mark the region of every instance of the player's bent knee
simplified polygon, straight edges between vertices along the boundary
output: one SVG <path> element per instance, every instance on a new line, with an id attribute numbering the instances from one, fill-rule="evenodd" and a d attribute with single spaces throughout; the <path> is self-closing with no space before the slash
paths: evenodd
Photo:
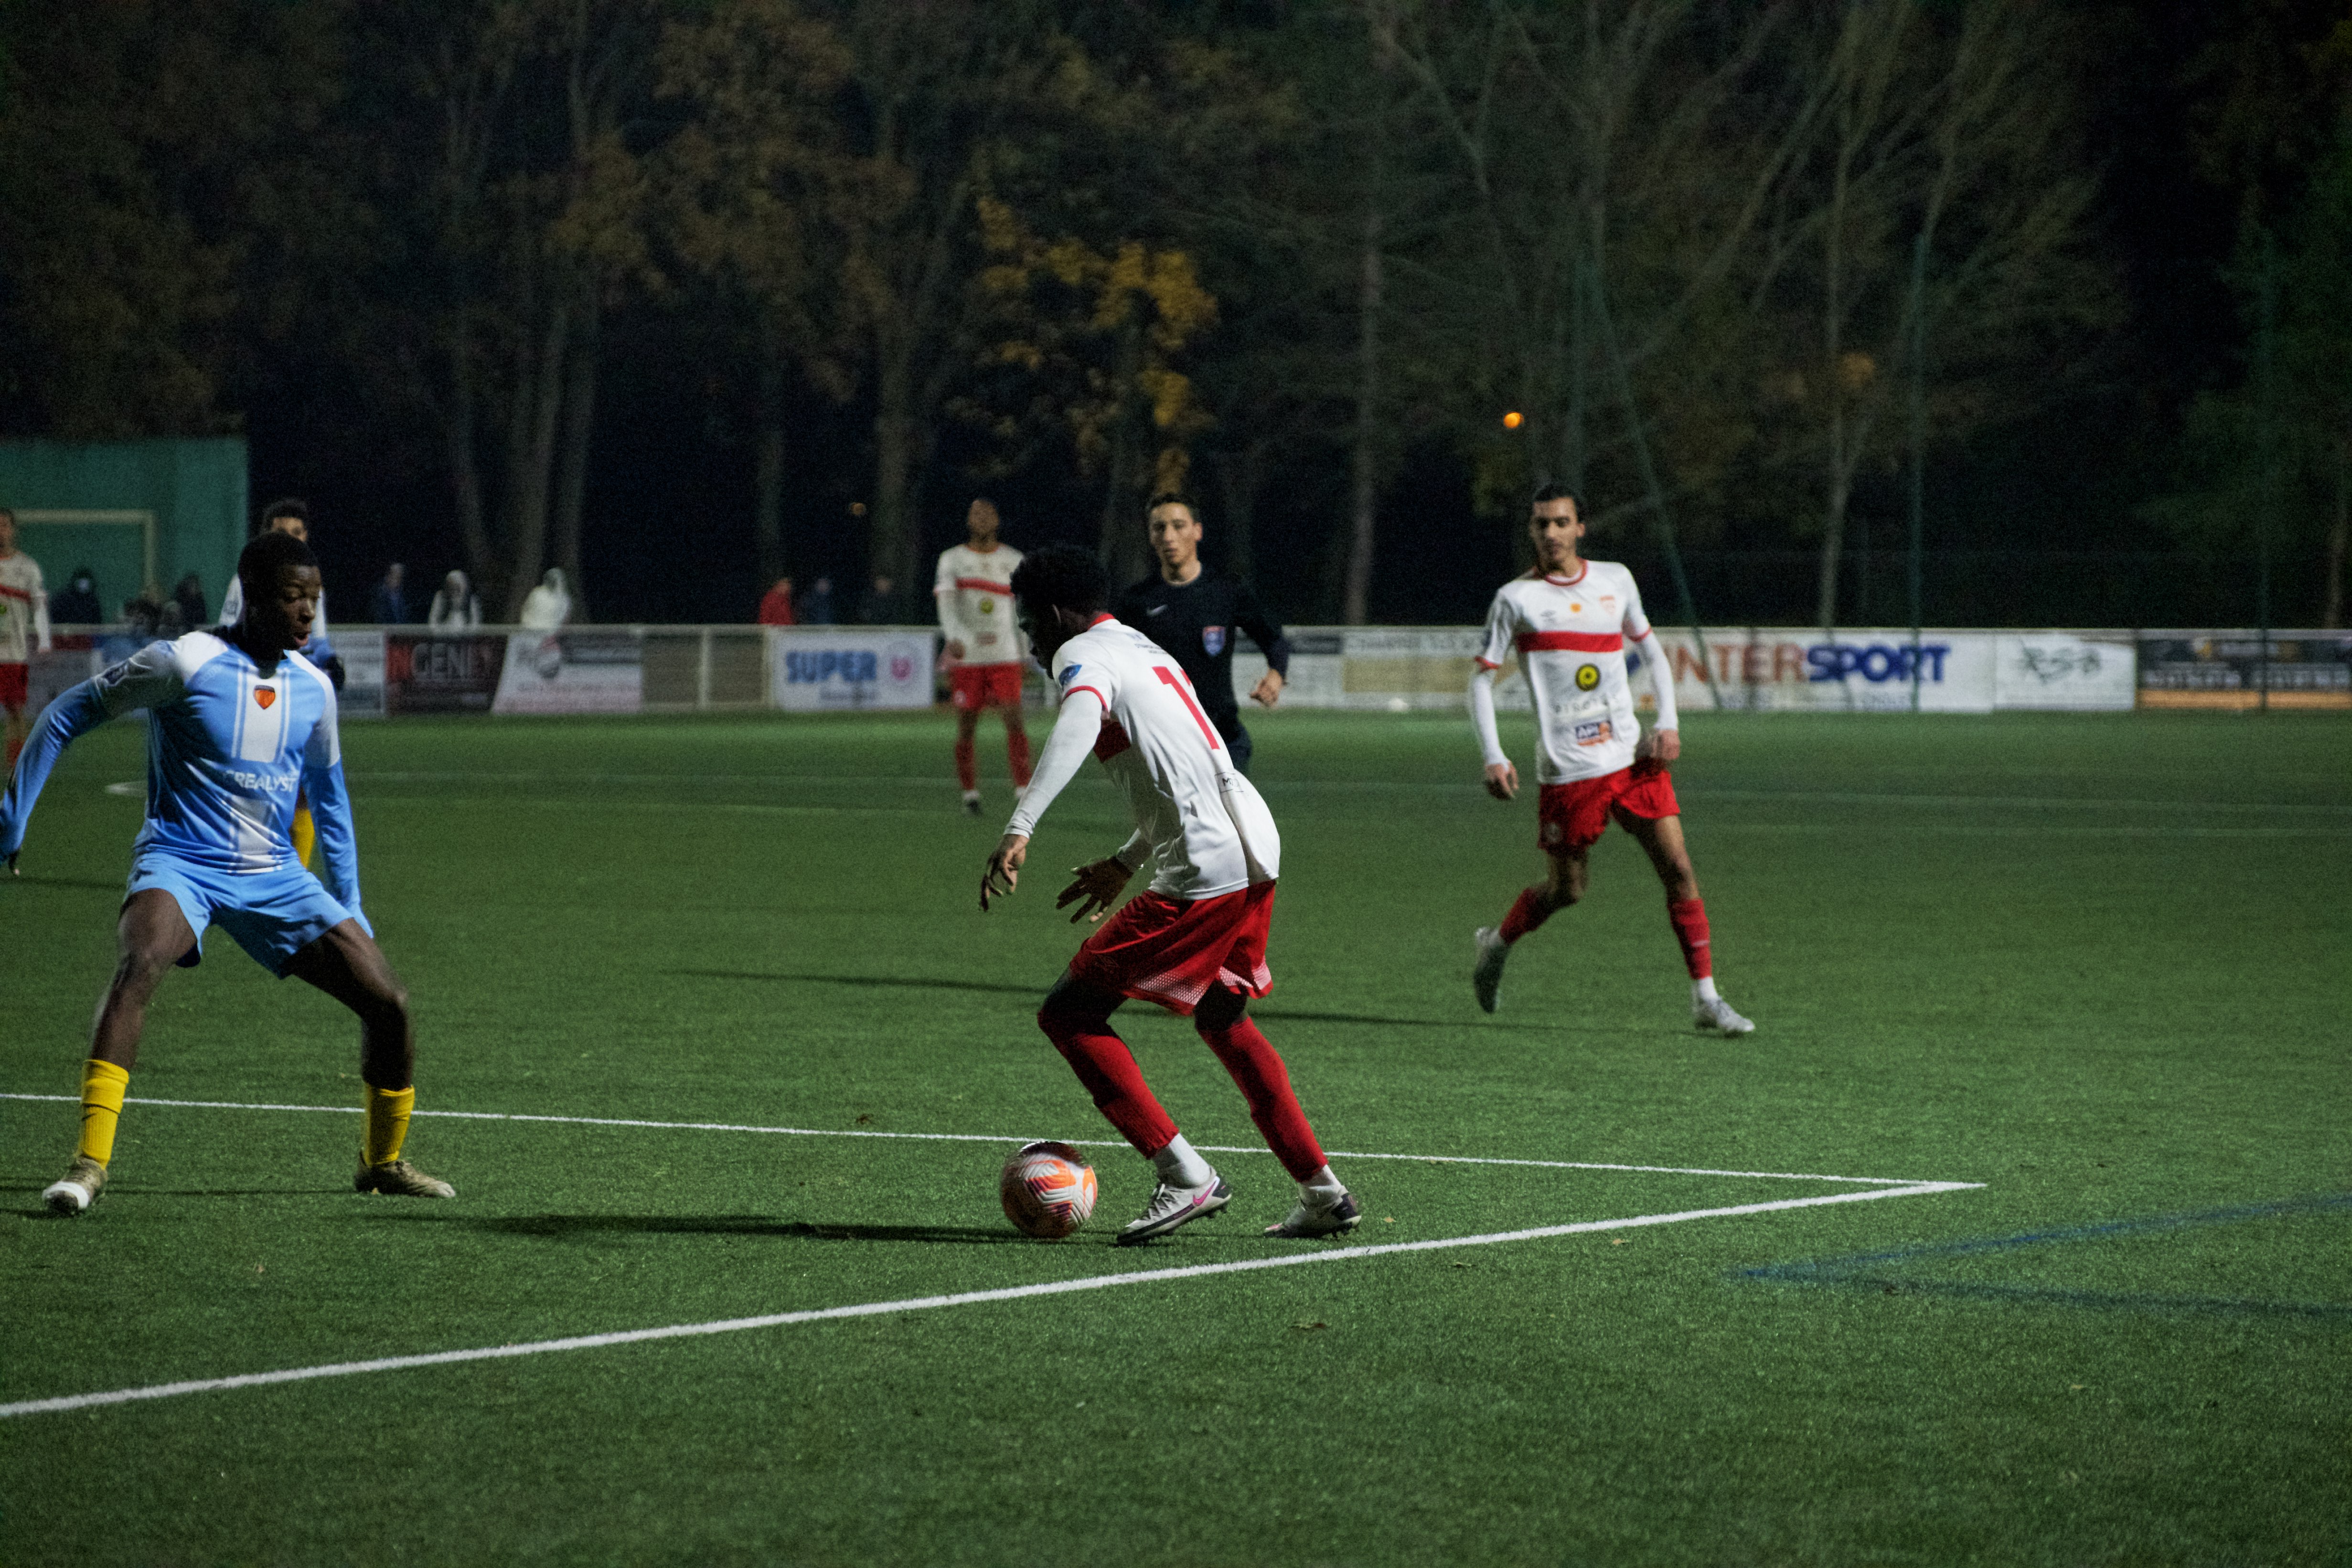
<path id="1" fill-rule="evenodd" d="M 1051 1037 L 1078 1030 L 1087 1031 L 1100 1028 L 1123 998 L 1103 991 L 1066 971 L 1045 998 L 1037 1015 L 1038 1026 Z"/>
<path id="2" fill-rule="evenodd" d="M 1222 1032 L 1234 1027 L 1245 1014 L 1249 999 L 1245 994 L 1219 985 L 1211 988 L 1196 1006 L 1192 1016 L 1196 1030 L 1202 1033 Z"/>

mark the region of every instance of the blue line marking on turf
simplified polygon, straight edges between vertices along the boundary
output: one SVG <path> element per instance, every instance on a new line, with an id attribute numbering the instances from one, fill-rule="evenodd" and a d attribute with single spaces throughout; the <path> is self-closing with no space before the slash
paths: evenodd
<path id="1" fill-rule="evenodd" d="M 1737 1271 L 1734 1280 L 1877 1291 L 1889 1294 L 1930 1294 L 1979 1300 L 2072 1306 L 2093 1310 L 2149 1311 L 2326 1319 L 2352 1319 L 2352 1304 L 2111 1292 L 1900 1277 L 1876 1271 L 1889 1265 L 2213 1225 L 2232 1224 L 2284 1215 L 2352 1210 L 2352 1192 L 2301 1197 L 2040 1230 L 1833 1258 L 1765 1265 Z"/>

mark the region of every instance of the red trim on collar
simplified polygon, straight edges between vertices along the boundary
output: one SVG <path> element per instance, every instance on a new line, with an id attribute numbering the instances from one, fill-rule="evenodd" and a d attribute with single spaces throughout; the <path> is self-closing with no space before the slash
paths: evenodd
<path id="1" fill-rule="evenodd" d="M 1093 620 L 1089 621 L 1086 629 L 1090 630 L 1095 626 L 1114 619 L 1110 612 L 1104 611 L 1097 613 Z"/>
<path id="2" fill-rule="evenodd" d="M 1563 577 L 1555 573 L 1544 573 L 1543 580 L 1554 586 L 1568 587 L 1580 583 L 1588 573 L 1591 563 L 1590 559 L 1580 559 L 1578 573 L 1573 577 Z"/>

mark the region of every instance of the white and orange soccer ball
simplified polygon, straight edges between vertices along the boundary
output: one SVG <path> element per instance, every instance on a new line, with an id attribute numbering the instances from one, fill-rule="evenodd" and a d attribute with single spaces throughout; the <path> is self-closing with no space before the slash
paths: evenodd
<path id="1" fill-rule="evenodd" d="M 1096 1173 L 1079 1150 L 1066 1142 L 1042 1141 L 1024 1145 L 1006 1161 L 1000 1177 L 1000 1197 L 1006 1215 L 1019 1230 L 1038 1239 L 1057 1239 L 1075 1233 L 1091 1214 L 1097 1196 Z"/>

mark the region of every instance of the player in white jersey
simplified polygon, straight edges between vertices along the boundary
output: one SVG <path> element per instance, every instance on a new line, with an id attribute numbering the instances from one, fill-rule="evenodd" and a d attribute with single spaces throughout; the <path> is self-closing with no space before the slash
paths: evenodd
<path id="1" fill-rule="evenodd" d="M 52 641 L 47 598 L 40 567 L 30 556 L 16 550 L 15 512 L 0 506 L 0 713 L 5 713 L 5 766 L 12 772 L 29 728 L 26 712 L 29 690 L 29 658 L 31 651 L 51 652 Z"/>
<path id="2" fill-rule="evenodd" d="M 82 1129 L 73 1166 L 42 1197 L 55 1213 L 82 1213 L 102 1188 L 149 1002 L 167 970 L 200 962 L 204 931 L 215 923 L 273 974 L 299 977 L 347 1006 L 361 1019 L 364 1130 L 358 1191 L 447 1198 L 454 1190 L 400 1157 L 413 1107 L 414 1035 L 404 990 L 377 946 L 361 906 L 355 844 L 340 758 L 334 692 L 324 674 L 296 652 L 310 634 L 319 576 L 307 546 L 273 531 L 250 541 L 238 560 L 248 602 L 241 625 L 157 643 L 59 696 L 45 712 L 0 804 L 0 855 L 14 868 L 36 800 L 56 760 L 77 737 L 136 709 L 149 712 L 148 804 L 118 925 L 120 961 L 97 1018 L 82 1080 Z M 307 791 L 320 821 L 325 885 L 296 862 L 289 831 L 298 791 Z"/>
<path id="3" fill-rule="evenodd" d="M 1152 641 L 1107 614 L 1108 577 L 1092 554 L 1058 544 L 1034 552 L 1013 579 L 1023 621 L 1059 691 L 1060 711 L 1031 787 L 982 873 L 981 906 L 1015 888 L 1035 824 L 1090 752 L 1101 761 L 1129 808 L 1136 830 L 1116 854 L 1079 867 L 1056 903 L 1100 922 L 1137 869 L 1150 865 L 1150 884 L 1088 937 L 1045 999 L 1037 1019 L 1113 1124 L 1157 1169 L 1157 1188 L 1140 1217 L 1121 1229 L 1118 1244 L 1141 1243 L 1227 1206 L 1232 1189 L 1180 1134 L 1108 1019 L 1126 997 L 1152 1001 L 1192 1022 L 1245 1095 L 1254 1122 L 1299 1187 L 1297 1206 L 1266 1234 L 1297 1238 L 1332 1236 L 1355 1228 L 1361 1212 L 1331 1170 L 1291 1087 L 1284 1061 L 1245 1013 L 1248 999 L 1271 988 L 1265 952 L 1280 855 L 1280 837 L 1263 800 L 1237 768 L 1180 666 Z"/>
<path id="4" fill-rule="evenodd" d="M 1023 675 L 1028 650 L 1015 621 L 1010 581 L 1024 557 L 999 540 L 1000 515 L 993 502 L 982 497 L 971 502 L 967 515 L 968 542 L 942 552 L 937 562 L 934 594 L 950 670 L 951 700 L 958 717 L 954 756 L 966 813 L 980 814 L 975 736 L 982 710 L 993 706 L 1005 725 L 1008 764 L 1016 792 L 1028 787 L 1032 756 L 1021 712 Z"/>
<path id="5" fill-rule="evenodd" d="M 1679 808 L 1667 769 L 1681 749 L 1673 680 L 1631 574 L 1622 565 L 1580 559 L 1577 547 L 1584 532 L 1578 501 L 1566 488 L 1549 485 L 1536 493 L 1528 525 L 1538 561 L 1535 570 L 1496 592 L 1469 695 L 1489 793 L 1505 801 L 1516 797 L 1519 777 L 1498 742 L 1493 695 L 1495 673 L 1516 650 L 1530 689 L 1538 729 L 1539 844 L 1550 861 L 1547 882 L 1523 890 L 1500 925 L 1477 930 L 1473 990 L 1485 1011 L 1496 1010 L 1502 972 L 1512 944 L 1584 894 L 1590 850 L 1612 818 L 1641 843 L 1665 887 L 1670 919 L 1691 977 L 1694 1023 L 1701 1030 L 1744 1036 L 1755 1027 L 1721 999 L 1713 978 L 1710 930 L 1679 821 Z M 1642 737 L 1628 678 L 1625 645 L 1638 646 L 1656 696 L 1653 734 Z"/>

